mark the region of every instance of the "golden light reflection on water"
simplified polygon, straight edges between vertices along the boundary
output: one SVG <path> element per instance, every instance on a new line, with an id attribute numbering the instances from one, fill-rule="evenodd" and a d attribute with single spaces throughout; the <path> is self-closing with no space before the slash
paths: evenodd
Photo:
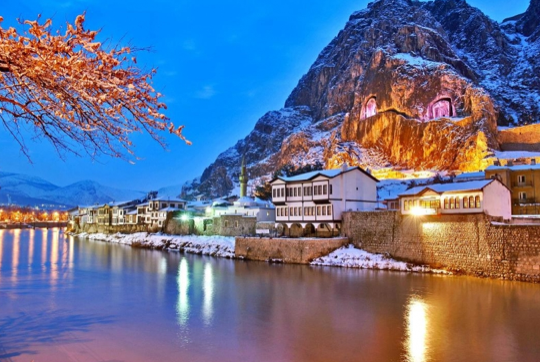
<path id="1" fill-rule="evenodd" d="M 31 270 L 32 266 L 33 259 L 34 255 L 35 234 L 35 230 L 34 229 L 30 229 L 29 232 L 29 241 L 28 260 L 28 269 Z"/>
<path id="2" fill-rule="evenodd" d="M 186 324 L 188 320 L 189 316 L 189 311 L 190 307 L 189 302 L 189 293 L 188 295 L 189 287 L 189 267 L 188 262 L 184 257 L 180 262 L 177 279 L 178 289 L 177 315 L 178 323 L 182 326 Z"/>
<path id="3" fill-rule="evenodd" d="M 41 259 L 42 269 L 43 273 L 45 273 L 47 268 L 46 267 L 47 256 L 48 238 L 48 230 L 46 229 L 41 229 L 42 233 L 42 242 Z"/>
<path id="4" fill-rule="evenodd" d="M 20 250 L 20 229 L 15 229 L 13 235 L 14 235 L 13 242 L 12 266 L 12 277 L 15 281 L 17 279 L 18 269 Z"/>
<path id="5" fill-rule="evenodd" d="M 2 265 L 3 253 L 3 244 L 4 234 L 4 230 L 0 230 L 0 269 Z"/>
<path id="6" fill-rule="evenodd" d="M 205 324 L 208 325 L 211 323 L 213 314 L 213 306 L 214 284 L 214 278 L 212 268 L 212 264 L 208 262 L 205 265 L 204 269 L 203 290 L 204 295 L 203 304 L 203 319 Z"/>
<path id="7" fill-rule="evenodd" d="M 51 270 L 51 284 L 56 285 L 59 275 L 58 256 L 59 258 L 59 229 L 52 229 L 52 243 L 50 260 Z"/>
<path id="8" fill-rule="evenodd" d="M 425 302 L 418 298 L 412 298 L 408 304 L 406 316 L 407 320 L 407 338 L 406 342 L 407 358 L 408 362 L 425 362 L 427 359 L 428 343 L 427 345 L 428 327 L 428 307 Z"/>

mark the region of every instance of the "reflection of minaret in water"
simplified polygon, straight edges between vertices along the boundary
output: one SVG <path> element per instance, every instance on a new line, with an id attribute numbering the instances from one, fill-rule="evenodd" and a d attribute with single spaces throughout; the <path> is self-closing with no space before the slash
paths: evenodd
<path id="1" fill-rule="evenodd" d="M 242 159 L 241 172 L 239 177 L 240 187 L 240 198 L 247 196 L 247 184 L 248 180 L 246 172 L 245 160 L 245 156 L 244 155 Z"/>

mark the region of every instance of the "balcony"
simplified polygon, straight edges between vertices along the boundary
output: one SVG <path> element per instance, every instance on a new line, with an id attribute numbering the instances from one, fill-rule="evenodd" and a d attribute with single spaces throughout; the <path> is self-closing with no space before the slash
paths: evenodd
<path id="1" fill-rule="evenodd" d="M 512 200 L 512 204 L 514 205 L 525 204 L 532 204 L 536 203 L 535 199 L 533 198 L 527 198 L 523 199 L 519 198 L 516 198 Z"/>
<path id="2" fill-rule="evenodd" d="M 523 182 L 512 182 L 512 187 L 519 188 L 529 187 L 533 187 L 534 185 L 532 181 L 527 181 Z"/>

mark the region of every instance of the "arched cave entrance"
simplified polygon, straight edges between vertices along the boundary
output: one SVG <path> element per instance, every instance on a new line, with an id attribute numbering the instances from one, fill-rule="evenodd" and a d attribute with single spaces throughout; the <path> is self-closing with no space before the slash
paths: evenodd
<path id="1" fill-rule="evenodd" d="M 364 107 L 364 119 L 375 115 L 377 114 L 377 106 L 376 99 L 375 97 L 371 97 L 367 102 Z"/>
<path id="2" fill-rule="evenodd" d="M 452 102 L 450 98 L 442 98 L 438 100 L 431 104 L 429 111 L 430 119 L 436 119 L 444 117 L 454 117 Z"/>

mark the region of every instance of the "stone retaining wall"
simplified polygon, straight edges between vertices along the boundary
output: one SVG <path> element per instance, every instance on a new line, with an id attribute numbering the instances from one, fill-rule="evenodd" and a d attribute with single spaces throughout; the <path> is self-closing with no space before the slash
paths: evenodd
<path id="1" fill-rule="evenodd" d="M 348 238 L 311 239 L 305 238 L 298 239 L 292 238 L 237 237 L 235 245 L 235 255 L 250 260 L 268 261 L 269 260 L 280 261 L 286 263 L 309 264 L 312 260 L 321 256 L 326 255 L 339 248 L 350 243 Z"/>
<path id="2" fill-rule="evenodd" d="M 521 225 L 492 223 L 491 219 L 483 214 L 426 216 L 401 216 L 398 212 L 388 211 L 381 212 L 348 212 L 343 214 L 342 233 L 349 238 L 354 245 L 369 252 L 387 254 L 396 259 L 459 271 L 467 274 L 516 280 L 540 282 L 540 225 Z"/>
<path id="3" fill-rule="evenodd" d="M 499 131 L 498 140 L 503 151 L 540 151 L 540 124 L 533 124 L 525 126 L 508 129 Z"/>

